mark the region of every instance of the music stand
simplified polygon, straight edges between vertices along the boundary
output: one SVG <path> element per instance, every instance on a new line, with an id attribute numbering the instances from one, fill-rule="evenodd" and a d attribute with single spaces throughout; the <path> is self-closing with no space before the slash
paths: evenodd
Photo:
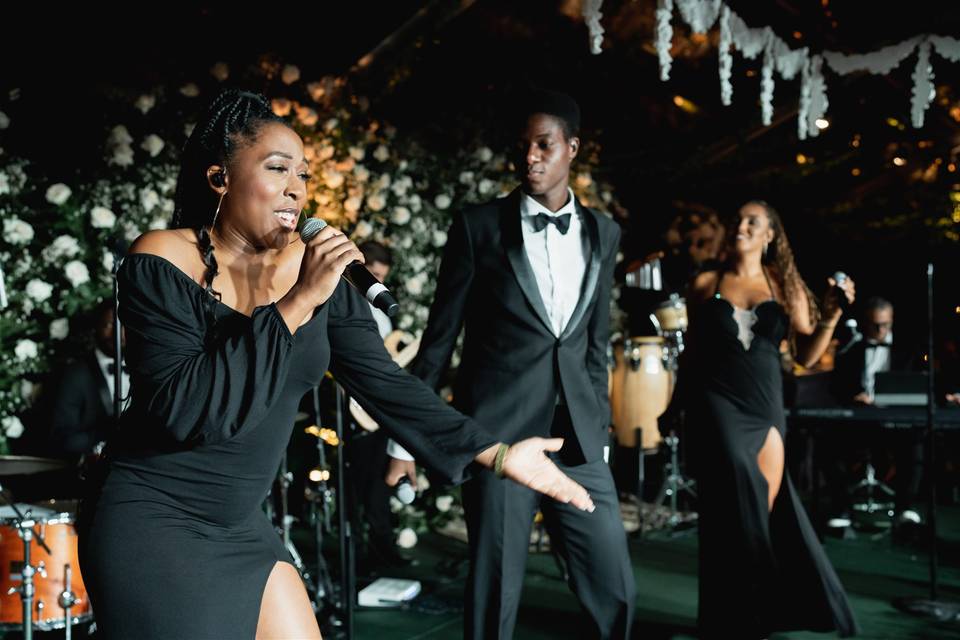
<path id="1" fill-rule="evenodd" d="M 934 265 L 930 262 L 927 266 L 927 298 L 928 348 L 927 366 L 928 370 L 927 403 L 927 462 L 926 467 L 930 476 L 928 480 L 928 524 L 930 542 L 929 561 L 930 591 L 929 598 L 912 597 L 902 597 L 894 599 L 892 604 L 900 611 L 944 622 L 949 621 L 960 621 L 960 604 L 939 599 L 938 586 L 938 559 L 936 515 L 936 484 L 934 476 L 936 394 L 934 384 L 934 335 L 933 312 L 933 283 Z"/>

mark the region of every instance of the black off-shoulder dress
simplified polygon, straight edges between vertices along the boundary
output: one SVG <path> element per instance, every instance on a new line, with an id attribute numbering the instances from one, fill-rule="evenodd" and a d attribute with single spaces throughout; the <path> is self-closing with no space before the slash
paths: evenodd
<path id="1" fill-rule="evenodd" d="M 329 300 L 315 310 L 313 317 L 292 336 L 274 304 L 257 308 L 250 317 L 216 301 L 216 323 L 210 322 L 204 310 L 206 291 L 172 263 L 151 254 L 128 255 L 119 272 L 120 316 L 127 333 L 127 363 L 131 373 L 132 404 L 123 417 L 120 433 L 108 443 L 106 473 L 84 504 L 79 522 L 81 566 L 102 637 L 109 639 L 254 638 L 264 586 L 276 561 L 291 561 L 261 509 L 291 433 L 300 398 L 330 369 L 341 384 L 426 465 L 457 483 L 476 454 L 496 442 L 477 425 L 442 402 L 434 392 L 398 367 L 386 353 L 366 301 L 343 281 Z"/>

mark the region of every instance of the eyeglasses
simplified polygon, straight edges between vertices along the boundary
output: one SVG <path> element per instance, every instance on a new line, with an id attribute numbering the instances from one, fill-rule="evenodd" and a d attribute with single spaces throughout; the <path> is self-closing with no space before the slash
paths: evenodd
<path id="1" fill-rule="evenodd" d="M 865 323 L 868 326 L 873 327 L 877 329 L 890 329 L 893 325 L 892 321 L 877 323 L 869 321 Z"/>

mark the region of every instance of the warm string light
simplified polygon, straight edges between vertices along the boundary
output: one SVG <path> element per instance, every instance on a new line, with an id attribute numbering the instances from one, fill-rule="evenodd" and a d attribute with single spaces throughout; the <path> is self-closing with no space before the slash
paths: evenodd
<path id="1" fill-rule="evenodd" d="M 327 444 L 331 446 L 337 446 L 341 443 L 337 435 L 336 431 L 328 428 L 321 428 L 316 425 L 312 425 L 305 428 L 305 433 L 321 439 Z"/>

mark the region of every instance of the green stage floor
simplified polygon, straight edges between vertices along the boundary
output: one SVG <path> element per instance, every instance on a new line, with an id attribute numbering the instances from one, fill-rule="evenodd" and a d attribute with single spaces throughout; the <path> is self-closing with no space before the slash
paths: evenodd
<path id="1" fill-rule="evenodd" d="M 901 613 L 890 604 L 893 597 L 929 595 L 929 565 L 927 552 L 917 546 L 893 544 L 888 536 L 875 540 L 862 533 L 855 539 L 827 538 L 826 549 L 848 591 L 863 631 L 861 638 L 880 639 L 933 639 L 960 638 L 960 624 L 937 623 Z M 423 581 L 423 594 L 406 610 L 363 609 L 355 612 L 355 639 L 360 640 L 441 640 L 462 638 L 460 609 L 466 568 L 464 543 L 434 534 L 426 534 L 412 552 L 417 561 L 416 566 L 386 574 L 392 577 L 410 577 Z M 648 640 L 695 638 L 697 545 L 695 534 L 672 539 L 657 535 L 642 540 L 632 539 L 629 547 L 638 588 L 637 612 L 633 638 Z M 582 624 L 580 607 L 561 579 L 551 554 L 530 554 L 515 639 L 537 640 L 590 637 Z M 940 509 L 938 528 L 941 537 L 939 581 L 941 598 L 960 602 L 960 506 Z M 796 632 L 772 636 L 780 640 L 835 637 L 831 634 Z M 304 553 L 309 543 L 297 536 L 298 545 Z M 335 549 L 326 554 L 332 564 L 336 564 Z"/>

